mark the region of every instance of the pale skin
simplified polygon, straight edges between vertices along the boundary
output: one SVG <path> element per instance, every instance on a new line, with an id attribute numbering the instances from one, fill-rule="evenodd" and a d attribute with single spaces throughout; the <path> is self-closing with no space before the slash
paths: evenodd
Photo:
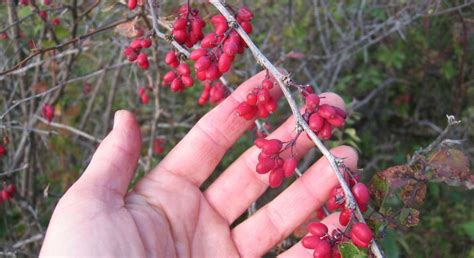
<path id="1" fill-rule="evenodd" d="M 261 72 L 244 83 L 229 97 L 204 116 L 173 150 L 151 171 L 139 181 L 133 189 L 129 190 L 130 181 L 135 172 L 141 146 L 141 137 L 139 127 L 133 115 L 126 111 L 117 111 L 114 120 L 114 128 L 99 146 L 86 170 L 78 180 L 60 200 L 52 216 L 41 251 L 39 256 L 114 257 L 260 257 L 293 232 L 311 213 L 321 206 L 328 197 L 330 189 L 339 183 L 324 157 L 314 164 L 300 177 L 272 201 L 250 217 L 233 228 L 229 227 L 268 187 L 268 175 L 259 175 L 254 171 L 259 151 L 256 147 L 251 147 L 237 159 L 205 190 L 201 191 L 199 187 L 213 172 L 225 153 L 253 123 L 236 116 L 235 107 L 243 100 L 250 89 L 261 82 L 266 73 Z M 343 157 L 347 167 L 357 169 L 357 153 L 350 147 L 340 146 L 331 150 L 337 157 Z M 288 141 L 295 136 L 294 119 L 290 118 L 268 137 Z M 312 252 L 298 243 L 279 256 L 283 257 L 312 257 Z M 303 135 L 298 139 L 294 153 L 300 158 L 314 145 Z M 337 94 L 327 93 L 322 101 L 344 109 L 344 102 Z M 340 226 L 337 221 L 337 214 L 332 214 L 323 221 L 331 229 Z M 271 93 L 276 97 L 282 95 L 275 86 Z"/>

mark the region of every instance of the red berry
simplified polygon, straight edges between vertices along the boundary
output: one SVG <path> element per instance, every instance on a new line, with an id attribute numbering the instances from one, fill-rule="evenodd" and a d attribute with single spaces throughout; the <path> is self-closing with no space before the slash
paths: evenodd
<path id="1" fill-rule="evenodd" d="M 193 78 L 188 75 L 184 75 L 181 77 L 183 84 L 187 87 L 192 87 L 194 83 L 194 82 Z"/>
<path id="2" fill-rule="evenodd" d="M 338 115 L 345 119 L 347 116 L 346 112 L 343 110 L 337 107 L 334 107 L 333 105 L 333 107 L 335 110 L 337 114 Z"/>
<path id="3" fill-rule="evenodd" d="M 220 73 L 218 68 L 217 65 L 213 64 L 211 64 L 207 70 L 206 73 L 206 79 L 209 80 L 214 80 L 219 78 L 221 74 Z"/>
<path id="4" fill-rule="evenodd" d="M 273 87 L 273 82 L 271 80 L 267 79 L 266 79 L 262 81 L 262 87 L 266 89 L 272 89 Z"/>
<path id="5" fill-rule="evenodd" d="M 280 140 L 276 139 L 269 139 L 262 148 L 262 152 L 263 152 L 270 155 L 272 154 L 276 154 L 280 151 L 282 147 L 282 143 Z"/>
<path id="6" fill-rule="evenodd" d="M 47 12 L 43 10 L 40 10 L 42 11 L 38 11 L 40 12 L 38 13 L 42 20 L 45 21 L 47 20 L 48 16 Z"/>
<path id="7" fill-rule="evenodd" d="M 317 237 L 321 237 L 325 236 L 328 232 L 328 229 L 326 225 L 320 222 L 312 222 L 307 226 L 308 230 L 312 235 Z"/>
<path id="8" fill-rule="evenodd" d="M 335 117 L 336 113 L 335 109 L 331 106 L 327 104 L 323 104 L 319 106 L 318 112 L 323 118 L 327 119 L 331 119 Z"/>
<path id="9" fill-rule="evenodd" d="M 138 57 L 138 53 L 134 51 L 135 52 L 130 53 L 127 57 L 128 61 L 132 62 L 136 61 L 137 57 Z"/>
<path id="10" fill-rule="evenodd" d="M 208 33 L 202 40 L 201 43 L 201 47 L 204 48 L 212 48 L 216 47 L 217 43 L 217 38 L 216 34 L 212 33 Z"/>
<path id="11" fill-rule="evenodd" d="M 129 46 L 130 47 L 137 51 L 139 51 L 142 47 L 142 43 L 140 42 L 143 42 L 139 39 L 133 39 Z"/>
<path id="12" fill-rule="evenodd" d="M 196 61 L 202 57 L 202 56 L 206 56 L 207 54 L 207 50 L 203 48 L 198 48 L 200 49 L 196 49 L 191 52 L 189 56 L 190 59 Z"/>
<path id="13" fill-rule="evenodd" d="M 334 211 L 342 207 L 343 205 L 342 203 L 338 203 L 336 200 L 337 199 L 333 196 L 330 196 L 326 203 L 326 206 L 329 211 Z"/>
<path id="14" fill-rule="evenodd" d="M 187 36 L 186 30 L 182 29 L 184 30 L 173 30 L 173 33 L 172 33 L 175 40 L 177 42 L 180 44 L 184 44 L 186 42 Z"/>
<path id="15" fill-rule="evenodd" d="M 52 105 L 47 103 L 43 105 L 42 111 L 42 115 L 46 118 L 48 122 L 51 122 L 54 116 L 54 109 Z"/>
<path id="16" fill-rule="evenodd" d="M 223 73 L 227 72 L 230 68 L 233 61 L 234 56 L 230 56 L 226 54 L 222 54 L 219 58 L 218 63 L 218 68 L 221 73 Z"/>
<path id="17" fill-rule="evenodd" d="M 332 134 L 332 130 L 331 126 L 328 122 L 324 122 L 324 124 L 322 128 L 318 134 L 318 137 L 322 139 L 323 140 L 327 140 L 331 138 Z"/>
<path id="18" fill-rule="evenodd" d="M 174 50 L 170 50 L 165 56 L 165 63 L 170 66 L 173 67 L 177 67 L 179 64 L 179 62 L 177 58 L 176 53 Z"/>
<path id="19" fill-rule="evenodd" d="M 190 74 L 190 70 L 189 66 L 185 63 L 181 63 L 181 65 L 180 63 L 176 69 L 177 73 L 180 75 L 188 75 Z"/>
<path id="20" fill-rule="evenodd" d="M 353 224 L 352 228 L 350 233 L 353 244 L 359 247 L 364 248 L 368 247 L 373 238 L 373 234 L 370 228 L 364 223 L 359 222 Z"/>
<path id="21" fill-rule="evenodd" d="M 128 0 L 128 6 L 129 10 L 132 10 L 136 8 L 137 4 L 137 0 Z"/>
<path id="22" fill-rule="evenodd" d="M 289 177 L 292 176 L 296 168 L 297 164 L 297 160 L 295 158 L 291 157 L 292 158 L 287 159 L 284 164 L 283 167 L 285 177 Z"/>
<path id="23" fill-rule="evenodd" d="M 247 95 L 247 100 L 246 100 L 249 105 L 256 105 L 258 100 L 258 98 L 256 94 L 252 93 L 251 93 Z"/>
<path id="24" fill-rule="evenodd" d="M 170 71 L 164 75 L 163 80 L 163 84 L 166 85 L 170 84 L 177 76 L 175 72 L 171 71 Z"/>
<path id="25" fill-rule="evenodd" d="M 265 89 L 261 89 L 258 94 L 258 101 L 263 102 L 267 102 L 271 97 L 269 91 L 270 90 Z"/>
<path id="26" fill-rule="evenodd" d="M 320 102 L 320 97 L 316 94 L 310 94 L 305 97 L 306 109 L 311 112 L 313 112 L 317 110 L 319 106 Z"/>
<path id="27" fill-rule="evenodd" d="M 170 86 L 171 90 L 174 92 L 180 91 L 184 89 L 182 80 L 179 78 L 175 78 L 172 82 Z"/>
<path id="28" fill-rule="evenodd" d="M 352 210 L 344 208 L 339 215 L 339 221 L 341 225 L 346 226 L 349 222 L 352 215 Z"/>
<path id="29" fill-rule="evenodd" d="M 316 236 L 310 235 L 306 236 L 301 240 L 302 246 L 308 249 L 313 249 L 317 246 L 319 242 L 324 241 L 320 239 L 321 238 Z"/>
<path id="30" fill-rule="evenodd" d="M 321 241 L 317 243 L 314 249 L 313 256 L 315 258 L 331 258 L 331 246 L 328 241 Z"/>
<path id="31" fill-rule="evenodd" d="M 152 40 L 149 38 L 144 38 L 146 39 L 142 39 L 141 42 L 141 47 L 144 48 L 149 48 L 152 44 Z"/>
<path id="32" fill-rule="evenodd" d="M 163 139 L 154 139 L 153 142 L 153 151 L 154 153 L 160 155 L 158 154 L 162 154 L 164 150 L 163 145 L 165 143 Z"/>
<path id="33" fill-rule="evenodd" d="M 330 124 L 335 127 L 338 127 L 339 128 L 343 126 L 345 122 L 345 119 L 343 117 L 336 114 L 334 118 L 330 119 L 327 120 L 329 124 Z"/>
<path id="34" fill-rule="evenodd" d="M 2 145 L 0 145 L 0 157 L 4 156 L 5 154 L 6 156 L 7 151 L 6 147 Z"/>
<path id="35" fill-rule="evenodd" d="M 238 46 L 235 42 L 228 40 L 224 43 L 223 48 L 223 50 L 226 55 L 233 56 L 237 54 L 238 50 Z"/>
<path id="36" fill-rule="evenodd" d="M 145 105 L 149 103 L 149 96 L 146 94 L 144 94 L 140 96 L 140 99 L 143 105 L 144 103 Z"/>
<path id="37" fill-rule="evenodd" d="M 253 19 L 253 14 L 246 6 L 242 6 L 238 11 L 237 16 L 237 18 L 242 20 L 245 21 L 249 21 Z"/>
<path id="38" fill-rule="evenodd" d="M 149 66 L 148 57 L 145 53 L 140 53 L 138 56 L 136 61 L 139 66 L 143 69 L 148 69 Z"/>
<path id="39" fill-rule="evenodd" d="M 199 81 L 203 81 L 206 80 L 206 71 L 198 71 L 200 72 L 196 72 L 196 77 Z"/>
<path id="40" fill-rule="evenodd" d="M 357 203 L 360 207 L 366 207 L 369 201 L 370 197 L 370 195 L 368 189 L 366 185 L 362 183 L 358 183 L 354 185 L 351 190 Z"/>
<path id="41" fill-rule="evenodd" d="M 323 128 L 324 124 L 324 118 L 322 118 L 318 113 L 314 113 L 310 115 L 308 124 L 309 124 L 310 129 L 315 132 L 317 132 L 321 130 Z"/>
<path id="42" fill-rule="evenodd" d="M 271 171 L 269 177 L 269 183 L 270 187 L 275 188 L 281 185 L 284 177 L 284 173 L 282 169 L 280 168 L 278 168 Z"/>
<path id="43" fill-rule="evenodd" d="M 272 113 L 276 111 L 277 107 L 277 103 L 271 96 L 270 99 L 265 103 L 265 107 L 267 111 L 267 112 Z"/>
<path id="44" fill-rule="evenodd" d="M 54 26 L 56 26 L 60 25 L 61 22 L 59 18 L 54 18 L 51 20 L 51 24 Z"/>
<path id="45" fill-rule="evenodd" d="M 251 33 L 253 29 L 253 27 L 251 23 L 246 21 L 244 21 L 240 23 L 240 25 L 244 31 L 248 34 L 252 34 Z"/>
<path id="46" fill-rule="evenodd" d="M 332 253 L 332 258 L 342 258 L 342 257 L 336 244 L 333 248 Z"/>
<path id="47" fill-rule="evenodd" d="M 9 37 L 7 32 L 4 32 L 0 33 L 0 40 L 7 40 Z"/>
<path id="48" fill-rule="evenodd" d="M 173 29 L 176 30 L 185 30 L 187 26 L 187 19 L 185 18 L 180 18 L 178 19 L 177 19 L 173 26 Z"/>
<path id="49" fill-rule="evenodd" d="M 264 174 L 267 173 L 275 167 L 275 162 L 272 158 L 268 157 L 267 158 L 263 158 L 259 159 L 259 161 L 256 166 L 256 172 L 260 174 Z"/>
<path id="50" fill-rule="evenodd" d="M 196 71 L 202 71 L 207 70 L 211 63 L 210 60 L 207 56 L 202 56 L 194 63 L 194 67 Z"/>

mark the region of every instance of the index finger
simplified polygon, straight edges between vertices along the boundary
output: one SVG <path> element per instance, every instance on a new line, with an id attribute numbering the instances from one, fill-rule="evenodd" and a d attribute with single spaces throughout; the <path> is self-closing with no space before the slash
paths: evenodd
<path id="1" fill-rule="evenodd" d="M 245 131 L 253 122 L 253 120 L 246 120 L 238 116 L 235 110 L 240 103 L 245 100 L 248 93 L 265 78 L 266 72 L 262 71 L 242 84 L 227 98 L 203 117 L 179 143 L 172 150 L 151 173 L 150 176 L 160 175 L 155 171 L 164 170 L 176 174 L 183 177 L 198 186 L 206 180 L 220 161 L 225 153 Z M 273 97 L 277 97 L 282 94 L 278 87 L 273 87 L 272 92 Z"/>

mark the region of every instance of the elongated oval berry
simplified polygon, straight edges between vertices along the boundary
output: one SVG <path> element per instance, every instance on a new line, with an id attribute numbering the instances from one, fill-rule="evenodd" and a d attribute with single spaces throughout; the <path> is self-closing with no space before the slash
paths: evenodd
<path id="1" fill-rule="evenodd" d="M 187 87 L 192 87 L 194 83 L 194 82 L 193 78 L 188 75 L 184 75 L 181 77 L 183 84 Z"/>
<path id="2" fill-rule="evenodd" d="M 266 143 L 266 139 L 262 138 L 258 138 L 254 141 L 254 145 L 255 145 L 259 148 L 261 149 L 264 145 Z"/>
<path id="3" fill-rule="evenodd" d="M 318 242 L 314 249 L 313 256 L 313 258 L 331 258 L 331 250 L 332 252 L 331 246 L 328 241 L 320 241 L 322 242 Z"/>
<path id="4" fill-rule="evenodd" d="M 283 168 L 285 177 L 289 177 L 292 176 L 296 168 L 297 164 L 297 160 L 293 157 L 292 157 L 288 159 L 284 162 Z"/>
<path id="5" fill-rule="evenodd" d="M 234 42 L 230 40 L 226 40 L 223 46 L 223 50 L 226 55 L 233 56 L 237 54 L 238 50 L 238 45 Z"/>
<path id="6" fill-rule="evenodd" d="M 319 238 L 324 236 L 328 233 L 328 229 L 326 225 L 320 222 L 311 222 L 307 227 L 308 231 L 314 236 L 319 237 Z"/>
<path id="7" fill-rule="evenodd" d="M 269 139 L 262 148 L 262 151 L 266 154 L 276 154 L 280 151 L 282 147 L 282 143 L 280 140 L 276 139 Z"/>
<path id="8" fill-rule="evenodd" d="M 306 109 L 311 112 L 313 112 L 317 110 L 319 106 L 320 102 L 320 97 L 316 94 L 312 93 L 314 94 L 309 94 L 305 97 Z"/>
<path id="9" fill-rule="evenodd" d="M 337 115 L 338 115 L 345 119 L 347 117 L 347 113 L 343 110 L 337 107 L 333 106 L 333 107 L 335 110 Z"/>
<path id="10" fill-rule="evenodd" d="M 252 30 L 253 32 L 253 27 L 251 23 L 246 21 L 244 21 L 240 23 L 240 25 L 244 31 L 248 34 L 251 34 Z"/>
<path id="11" fill-rule="evenodd" d="M 180 44 L 184 44 L 186 42 L 187 36 L 186 30 L 182 29 L 183 30 L 173 30 L 173 32 L 172 33 L 175 40 L 177 42 Z"/>
<path id="12" fill-rule="evenodd" d="M 202 56 L 194 63 L 194 67 L 196 71 L 200 71 L 207 70 L 211 63 L 210 60 L 207 56 Z"/>
<path id="13" fill-rule="evenodd" d="M 255 107 L 250 105 L 246 102 L 241 102 L 243 103 L 240 103 L 236 110 L 236 111 L 239 116 L 243 116 L 251 112 L 254 108 Z"/>
<path id="14" fill-rule="evenodd" d="M 319 138 L 323 140 L 327 140 L 331 138 L 332 134 L 332 129 L 331 125 L 327 122 L 324 122 L 324 124 L 321 130 L 319 131 L 318 136 Z"/>
<path id="15" fill-rule="evenodd" d="M 310 129 L 315 132 L 318 132 L 323 128 L 324 124 L 324 118 L 322 118 L 318 113 L 314 113 L 310 115 L 308 124 L 309 124 Z"/>
<path id="16" fill-rule="evenodd" d="M 144 103 L 145 105 L 149 103 L 149 96 L 146 94 L 144 94 L 140 96 L 140 99 L 143 105 Z"/>
<path id="17" fill-rule="evenodd" d="M 233 56 L 230 56 L 226 54 L 222 54 L 219 58 L 218 64 L 218 68 L 221 73 L 223 73 L 227 72 L 230 68 L 232 64 L 233 58 Z"/>
<path id="18" fill-rule="evenodd" d="M 269 183 L 270 187 L 274 188 L 278 187 L 282 184 L 284 176 L 284 173 L 282 169 L 280 168 L 278 168 L 271 171 L 269 177 Z"/>
<path id="19" fill-rule="evenodd" d="M 220 77 L 220 73 L 218 68 L 217 65 L 213 64 L 212 63 L 206 71 L 206 79 L 209 80 L 214 80 Z"/>
<path id="20" fill-rule="evenodd" d="M 368 247 L 373 238 L 373 234 L 370 228 L 364 223 L 359 222 L 353 224 L 350 234 L 353 244 L 359 247 L 364 248 Z"/>
<path id="21" fill-rule="evenodd" d="M 270 90 L 265 89 L 261 89 L 258 93 L 258 101 L 263 102 L 267 102 L 270 98 L 271 97 L 269 91 Z"/>
<path id="22" fill-rule="evenodd" d="M 135 52 L 131 52 L 127 57 L 128 61 L 132 62 L 136 61 L 137 57 L 138 57 L 138 53 L 134 51 Z"/>
<path id="23" fill-rule="evenodd" d="M 267 79 L 266 79 L 262 81 L 262 87 L 266 89 L 272 89 L 274 84 L 273 83 L 271 80 Z"/>
<path id="24" fill-rule="evenodd" d="M 261 118 L 266 118 L 270 115 L 267 109 L 265 104 L 263 103 L 259 103 L 258 105 L 257 103 L 258 113 L 258 117 Z"/>
<path id="25" fill-rule="evenodd" d="M 206 79 L 206 72 L 208 71 L 203 70 L 205 71 L 202 71 L 196 72 L 196 78 L 200 81 L 205 81 Z"/>
<path id="26" fill-rule="evenodd" d="M 185 30 L 187 26 L 187 19 L 185 18 L 180 18 L 178 19 L 177 19 L 173 26 L 173 29 L 176 30 Z"/>
<path id="27" fill-rule="evenodd" d="M 340 117 L 337 113 L 334 118 L 328 119 L 327 118 L 328 123 L 329 123 L 333 126 L 339 128 L 343 126 L 345 122 L 345 120 L 341 115 Z"/>
<path id="28" fill-rule="evenodd" d="M 201 47 L 204 48 L 214 48 L 216 46 L 217 42 L 217 37 L 215 33 L 209 33 L 202 39 L 201 43 Z"/>
<path id="29" fill-rule="evenodd" d="M 1 145 L 0 146 L 0 157 L 4 156 L 7 152 L 7 150 L 5 146 Z"/>
<path id="30" fill-rule="evenodd" d="M 51 122 L 54 116 L 54 109 L 52 105 L 48 103 L 45 103 L 42 109 L 42 115 L 46 118 L 48 122 Z"/>
<path id="31" fill-rule="evenodd" d="M 177 76 L 175 72 L 174 71 L 170 71 L 166 73 L 163 78 L 163 84 L 167 85 L 171 83 Z"/>
<path id="32" fill-rule="evenodd" d="M 253 93 L 249 93 L 247 96 L 247 98 L 246 102 L 250 105 L 256 105 L 258 100 L 258 99 L 257 95 Z"/>
<path id="33" fill-rule="evenodd" d="M 132 10 L 136 8 L 137 4 L 137 0 L 128 0 L 128 6 L 129 10 Z"/>
<path id="34" fill-rule="evenodd" d="M 253 19 L 253 13 L 245 6 L 240 7 L 237 14 L 237 18 L 242 20 L 245 21 L 249 21 Z"/>
<path id="35" fill-rule="evenodd" d="M 177 58 L 176 53 L 174 50 L 169 50 L 165 56 L 165 62 L 168 66 L 169 65 L 173 67 L 176 67 L 178 64 L 179 63 Z M 176 64 L 176 66 L 173 65 Z"/>
<path id="36" fill-rule="evenodd" d="M 327 104 L 323 104 L 319 106 L 318 112 L 323 118 L 327 119 L 331 119 L 335 117 L 336 113 L 335 109 L 331 106 Z"/>
<path id="37" fill-rule="evenodd" d="M 136 61 L 139 66 L 143 69 L 148 69 L 149 66 L 148 57 L 145 53 L 140 53 L 138 56 Z"/>
<path id="38" fill-rule="evenodd" d="M 181 65 L 180 63 L 176 69 L 176 71 L 177 71 L 179 75 L 188 75 L 190 74 L 190 70 L 189 66 L 185 63 L 181 63 Z"/>
<path id="39" fill-rule="evenodd" d="M 275 167 L 275 162 L 272 158 L 268 157 L 269 158 L 263 158 L 260 160 L 259 161 L 256 166 L 256 172 L 260 174 L 264 174 L 267 173 Z"/>
<path id="40" fill-rule="evenodd" d="M 141 40 L 141 47 L 144 48 L 149 48 L 152 44 L 152 40 L 149 38 L 143 38 L 145 39 Z"/>
<path id="41" fill-rule="evenodd" d="M 343 203 L 339 203 L 337 202 L 335 197 L 333 197 L 329 196 L 331 197 L 327 200 L 326 205 L 327 209 L 330 211 L 334 211 L 342 207 L 343 205 Z"/>
<path id="42" fill-rule="evenodd" d="M 215 29 L 215 33 L 218 35 L 223 35 L 228 29 L 229 28 L 227 22 L 225 23 L 220 23 L 216 24 Z"/>
<path id="43" fill-rule="evenodd" d="M 344 208 L 340 213 L 339 216 L 339 221 L 342 226 L 346 226 L 349 222 L 351 218 L 352 214 L 352 210 Z"/>
<path id="44" fill-rule="evenodd" d="M 324 241 L 319 238 L 320 237 L 310 235 L 306 236 L 301 240 L 302 246 L 308 249 L 314 249 L 317 245 L 319 242 Z"/>
<path id="45" fill-rule="evenodd" d="M 272 113 L 276 111 L 277 107 L 277 103 L 271 96 L 268 101 L 265 103 L 264 104 L 266 108 L 267 112 Z"/>
<path id="46" fill-rule="evenodd" d="M 171 90 L 174 92 L 180 91 L 180 90 L 184 89 L 182 80 L 179 78 L 177 78 L 173 80 L 170 86 Z"/>
<path id="47" fill-rule="evenodd" d="M 362 183 L 358 183 L 354 185 L 351 190 L 358 205 L 362 207 L 368 206 L 367 205 L 369 201 L 370 197 L 370 195 L 368 189 L 366 185 Z"/>
<path id="48" fill-rule="evenodd" d="M 206 56 L 207 54 L 207 50 L 203 48 L 198 48 L 200 49 L 196 49 L 191 52 L 189 56 L 190 59 L 196 61 L 203 56 Z"/>
<path id="49" fill-rule="evenodd" d="M 136 50 L 137 51 L 139 51 L 142 47 L 142 43 L 140 42 L 143 42 L 139 39 L 136 39 L 132 40 L 132 41 L 129 46 L 130 47 Z"/>

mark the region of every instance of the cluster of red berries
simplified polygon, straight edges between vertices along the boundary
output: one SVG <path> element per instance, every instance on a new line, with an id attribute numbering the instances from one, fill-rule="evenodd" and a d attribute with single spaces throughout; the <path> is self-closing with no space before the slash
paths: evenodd
<path id="1" fill-rule="evenodd" d="M 163 86 L 169 86 L 173 92 L 182 91 L 186 88 L 193 87 L 194 81 L 190 74 L 191 71 L 189 65 L 184 62 L 180 62 L 177 55 L 176 51 L 170 50 L 165 57 L 165 63 L 171 67 L 175 68 L 174 71 L 170 71 L 164 75 L 163 80 Z"/>
<path id="2" fill-rule="evenodd" d="M 269 177 L 269 183 L 270 187 L 274 188 L 280 186 L 282 183 L 284 178 L 292 176 L 296 168 L 297 164 L 297 160 L 293 157 L 291 157 L 285 160 L 278 155 L 283 151 L 283 144 L 280 140 L 276 139 L 271 139 L 257 138 L 254 143 L 261 151 L 258 157 L 258 162 L 256 166 L 256 172 L 260 174 L 265 174 L 270 172 Z"/>
<path id="3" fill-rule="evenodd" d="M 176 42 L 182 45 L 183 44 L 190 48 L 194 46 L 198 42 L 204 38 L 203 29 L 206 25 L 206 23 L 199 14 L 199 10 L 195 9 L 191 9 L 186 5 L 181 6 L 178 18 L 173 25 L 172 34 Z"/>
<path id="4" fill-rule="evenodd" d="M 11 199 L 12 199 L 16 192 L 16 188 L 12 183 L 8 184 L 7 185 L 4 181 L 4 186 L 2 190 L 0 192 L 0 204 L 4 202 L 2 201 L 7 201 Z"/>
<path id="5" fill-rule="evenodd" d="M 345 208 L 345 196 L 342 188 L 339 186 L 333 188 L 330 193 L 327 201 L 326 206 L 329 211 L 334 211 L 338 209 L 342 209 L 339 216 L 339 220 L 340 224 L 345 226 L 349 223 L 351 219 L 353 214 L 352 210 Z M 370 199 L 370 195 L 368 189 L 366 185 L 355 180 L 351 178 L 350 183 L 351 191 L 360 210 L 363 212 L 367 211 L 368 204 Z"/>
<path id="6" fill-rule="evenodd" d="M 346 114 L 343 110 L 337 107 L 326 104 L 320 104 L 320 98 L 317 94 L 313 93 L 308 93 L 305 97 L 306 110 L 303 116 L 307 121 L 310 128 L 320 139 L 325 140 L 330 139 L 332 135 L 332 131 L 333 127 L 339 128 L 343 126 L 345 122 Z"/>
<path id="7" fill-rule="evenodd" d="M 149 65 L 148 57 L 146 53 L 140 51 L 143 49 L 149 48 L 152 44 L 152 40 L 149 38 L 138 38 L 132 40 L 128 47 L 125 48 L 123 53 L 127 58 L 130 62 L 132 62 L 136 61 L 137 64 L 143 69 L 148 69 Z"/>
<path id="8" fill-rule="evenodd" d="M 328 229 L 326 225 L 320 222 L 311 222 L 308 226 L 309 235 L 304 237 L 301 242 L 304 247 L 310 249 L 314 249 L 313 257 L 318 258 L 340 258 L 341 255 L 338 249 L 338 245 L 343 242 L 349 240 L 349 237 L 344 234 L 341 230 L 337 229 L 333 231 L 331 235 L 328 233 Z M 369 246 L 373 238 L 373 234 L 369 227 L 364 223 L 357 222 L 353 224 L 351 228 L 350 237 L 353 244 L 364 249 Z"/>
<path id="9" fill-rule="evenodd" d="M 51 122 L 53 120 L 54 116 L 54 108 L 51 104 L 47 103 L 43 105 L 42 110 L 42 116 L 49 122 Z"/>
<path id="10" fill-rule="evenodd" d="M 222 82 L 218 81 L 207 81 L 204 83 L 204 87 L 202 92 L 198 100 L 198 104 L 202 106 L 203 105 L 207 103 L 208 101 L 212 104 L 216 104 L 223 100 L 227 96 L 229 92 L 226 87 Z"/>
<path id="11" fill-rule="evenodd" d="M 138 90 L 137 94 L 140 99 L 141 103 L 146 105 L 147 104 L 149 103 L 149 97 L 147 91 L 148 90 L 144 87 L 140 87 Z"/>
<path id="12" fill-rule="evenodd" d="M 256 117 L 261 118 L 267 118 L 271 113 L 275 112 L 277 107 L 277 103 L 275 99 L 270 95 L 270 89 L 273 88 L 274 83 L 268 78 L 267 78 L 262 81 L 261 85 L 254 88 L 247 96 L 246 100 L 239 104 L 237 108 L 237 114 L 247 120 L 250 120 Z"/>

